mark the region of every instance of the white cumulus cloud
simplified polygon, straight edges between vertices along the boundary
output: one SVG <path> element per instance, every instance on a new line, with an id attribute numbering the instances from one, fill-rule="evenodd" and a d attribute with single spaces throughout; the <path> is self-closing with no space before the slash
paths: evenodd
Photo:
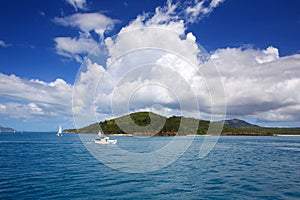
<path id="1" fill-rule="evenodd" d="M 260 63 L 264 63 L 273 61 L 279 58 L 279 53 L 278 49 L 271 46 L 269 47 L 265 50 L 262 51 L 260 56 L 257 56 L 256 61 Z"/>
<path id="2" fill-rule="evenodd" d="M 75 120 L 76 127 L 82 127 L 88 124 L 94 123 L 96 121 L 95 116 L 94 100 L 97 87 L 99 80 L 101 76 L 105 70 L 100 64 L 94 63 L 90 60 L 86 58 L 85 64 L 82 68 L 76 80 L 74 87 L 72 99 L 72 105 L 73 103 L 72 110 L 74 116 L 79 116 Z"/>
<path id="3" fill-rule="evenodd" d="M 104 71 L 98 76 L 99 80 L 89 82 L 95 84 L 93 88 L 97 88 L 96 92 L 89 93 L 90 96 L 81 95 L 80 91 L 74 90 L 78 97 L 85 98 L 78 102 L 84 102 L 83 106 L 86 110 L 90 110 L 89 116 L 96 116 L 100 121 L 104 117 L 112 117 L 112 115 L 120 115 L 132 111 L 136 111 L 145 109 L 150 110 L 160 110 L 163 112 L 173 110 L 167 114 L 180 114 L 181 111 L 190 116 L 200 117 L 195 115 L 194 109 L 199 110 L 196 101 L 199 95 L 197 89 L 202 94 L 201 98 L 207 100 L 205 105 L 210 103 L 210 96 L 204 80 L 199 71 L 199 65 L 204 61 L 200 59 L 200 55 L 205 55 L 204 51 L 196 42 L 196 37 L 191 33 L 185 34 L 186 28 L 184 20 L 179 17 L 174 16 L 179 5 L 168 1 L 165 6 L 156 8 L 154 16 L 148 13 L 140 15 L 127 26 L 122 28 L 120 32 L 114 37 L 107 37 L 105 40 L 106 49 L 99 52 L 106 52 L 107 62 L 102 62 Z M 83 87 L 87 84 L 83 81 L 76 82 Z M 78 112 L 80 120 L 87 117 L 80 116 L 82 112 Z M 88 102 L 86 98 L 94 100 Z M 209 113 L 209 108 L 204 110 Z M 85 89 L 87 91 L 93 91 L 95 90 Z M 92 62 L 98 63 L 97 59 Z M 89 88 L 90 84 L 85 87 Z"/>
<path id="4" fill-rule="evenodd" d="M 115 24 L 119 22 L 118 20 L 112 19 L 100 13 L 78 13 L 62 18 L 57 17 L 52 20 L 57 24 L 69 27 L 74 27 L 80 30 L 78 37 L 58 37 L 54 39 L 56 46 L 57 53 L 61 55 L 69 58 L 73 58 L 80 63 L 84 60 L 82 58 L 84 57 L 93 49 L 98 45 L 100 45 L 104 37 L 105 32 L 112 30 Z M 93 36 L 92 32 L 94 32 L 100 37 Z"/>
<path id="5" fill-rule="evenodd" d="M 177 32 L 181 35 L 185 35 L 186 24 L 196 22 L 202 19 L 203 16 L 213 11 L 213 9 L 219 5 L 224 0 L 213 0 L 209 2 L 208 6 L 203 6 L 205 1 L 178 2 L 174 3 L 170 0 L 168 0 L 164 5 L 156 8 L 154 13 L 146 13 L 139 15 L 127 26 L 122 28 L 120 32 L 121 33 L 145 27 L 153 27 L 171 30 Z M 110 38 L 105 38 L 105 33 L 112 29 L 119 20 L 113 19 L 100 13 L 77 13 L 72 15 L 64 17 L 55 17 L 53 20 L 54 23 L 65 26 L 78 28 L 81 32 L 79 37 L 73 38 L 73 42 L 69 38 L 67 42 L 71 42 L 70 46 L 74 46 L 75 39 L 78 45 L 82 44 L 82 49 L 86 47 L 86 42 L 90 43 L 90 40 L 98 41 L 98 37 L 97 39 L 92 36 L 91 32 L 94 32 L 98 34 L 100 38 L 99 45 L 105 39 L 107 44 L 110 42 Z M 63 46 L 67 48 L 59 48 L 57 52 L 61 55 L 74 58 L 81 63 L 83 55 L 74 55 L 68 50 L 71 48 L 63 44 L 56 47 Z M 196 39 L 191 33 L 186 36 L 192 40 Z M 140 37 L 139 35 L 134 38 Z M 132 42 L 133 45 L 136 42 Z"/>
<path id="6" fill-rule="evenodd" d="M 54 39 L 54 40 L 56 44 L 56 49 L 57 53 L 61 55 L 66 57 L 73 58 L 79 62 L 82 62 L 82 54 L 87 54 L 97 46 L 98 44 L 96 41 L 90 38 L 80 37 L 81 38 L 62 37 L 58 37 Z"/>
<path id="7" fill-rule="evenodd" d="M 116 23 L 120 22 L 119 21 L 108 17 L 100 13 L 77 13 L 66 17 L 58 18 L 60 17 L 56 17 L 52 20 L 56 23 L 60 25 L 74 27 L 78 28 L 86 34 L 89 35 L 91 31 L 95 31 L 102 39 L 104 34 L 106 30 L 107 31 L 112 29 Z"/>

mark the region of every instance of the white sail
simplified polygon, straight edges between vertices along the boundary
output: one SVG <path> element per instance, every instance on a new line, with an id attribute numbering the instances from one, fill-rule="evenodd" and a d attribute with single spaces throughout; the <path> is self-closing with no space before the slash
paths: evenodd
<path id="1" fill-rule="evenodd" d="M 58 133 L 62 133 L 62 128 L 60 124 L 59 128 Z"/>
<path id="2" fill-rule="evenodd" d="M 62 132 L 62 128 L 60 124 L 58 130 L 58 131 L 56 135 L 58 136 L 62 136 L 63 135 Z"/>
<path id="3" fill-rule="evenodd" d="M 105 137 L 105 135 L 101 129 L 100 129 L 98 133 L 98 136 L 101 137 Z"/>

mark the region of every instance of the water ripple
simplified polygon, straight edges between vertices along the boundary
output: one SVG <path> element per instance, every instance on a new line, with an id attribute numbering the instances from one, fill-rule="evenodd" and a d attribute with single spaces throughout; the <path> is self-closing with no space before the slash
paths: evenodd
<path id="1" fill-rule="evenodd" d="M 155 172 L 142 174 L 129 174 L 109 168 L 91 156 L 77 135 L 67 134 L 62 137 L 56 137 L 54 133 L 28 133 L 21 135 L 0 135 L 0 199 L 116 199 L 300 199 L 300 150 L 300 138 L 290 137 L 221 137 L 217 145 L 207 157 L 200 159 L 198 154 L 203 138 L 196 138 L 191 147 L 174 163 L 169 166 Z M 138 138 L 139 144 L 139 152 L 148 152 L 155 149 L 168 142 L 169 138 L 153 137 L 144 142 Z M 125 148 L 131 151 L 136 151 L 137 146 L 131 145 L 138 140 L 127 136 L 123 139 L 119 137 L 120 144 Z"/>

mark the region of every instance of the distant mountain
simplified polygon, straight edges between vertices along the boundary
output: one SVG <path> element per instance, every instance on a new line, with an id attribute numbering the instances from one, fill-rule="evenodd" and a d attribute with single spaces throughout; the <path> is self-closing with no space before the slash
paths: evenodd
<path id="1" fill-rule="evenodd" d="M 3 132 L 15 132 L 15 130 L 11 128 L 7 127 L 4 127 L 0 126 L 0 131 Z"/>
<path id="2" fill-rule="evenodd" d="M 209 134 L 215 134 L 214 129 L 218 133 L 220 126 L 220 122 L 213 122 L 214 126 L 210 127 L 210 121 L 183 117 L 178 116 L 166 117 L 150 112 L 136 112 L 113 119 L 104 121 L 99 123 L 95 123 L 79 129 L 73 129 L 65 130 L 65 132 L 86 133 L 98 133 L 100 126 L 105 134 L 118 134 L 143 135 L 150 135 L 163 136 L 186 135 L 194 134 L 203 135 L 207 134 L 209 129 Z M 221 135 L 257 135 L 261 136 L 265 135 L 267 136 L 279 134 L 296 134 L 300 135 L 300 128 L 267 128 L 258 126 L 239 119 L 233 119 L 229 120 L 225 120 L 223 129 Z M 151 123 L 151 119 L 153 119 L 153 126 L 151 127 L 147 126 Z M 156 130 L 155 127 L 160 127 L 160 130 Z M 146 128 L 137 128 L 137 126 Z M 181 123 L 183 119 L 184 123 Z"/>
<path id="3" fill-rule="evenodd" d="M 231 119 L 229 120 L 225 120 L 224 123 L 225 126 L 237 127 L 244 128 L 259 128 L 260 126 L 252 124 L 242 120 L 238 119 Z"/>

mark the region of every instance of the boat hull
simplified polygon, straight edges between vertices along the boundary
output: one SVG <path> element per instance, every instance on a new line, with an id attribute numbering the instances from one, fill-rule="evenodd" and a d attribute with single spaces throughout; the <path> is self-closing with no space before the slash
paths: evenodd
<path id="1" fill-rule="evenodd" d="M 116 144 L 117 142 L 117 140 L 112 140 L 108 139 L 110 140 L 102 139 L 96 139 L 93 141 L 97 144 Z"/>

